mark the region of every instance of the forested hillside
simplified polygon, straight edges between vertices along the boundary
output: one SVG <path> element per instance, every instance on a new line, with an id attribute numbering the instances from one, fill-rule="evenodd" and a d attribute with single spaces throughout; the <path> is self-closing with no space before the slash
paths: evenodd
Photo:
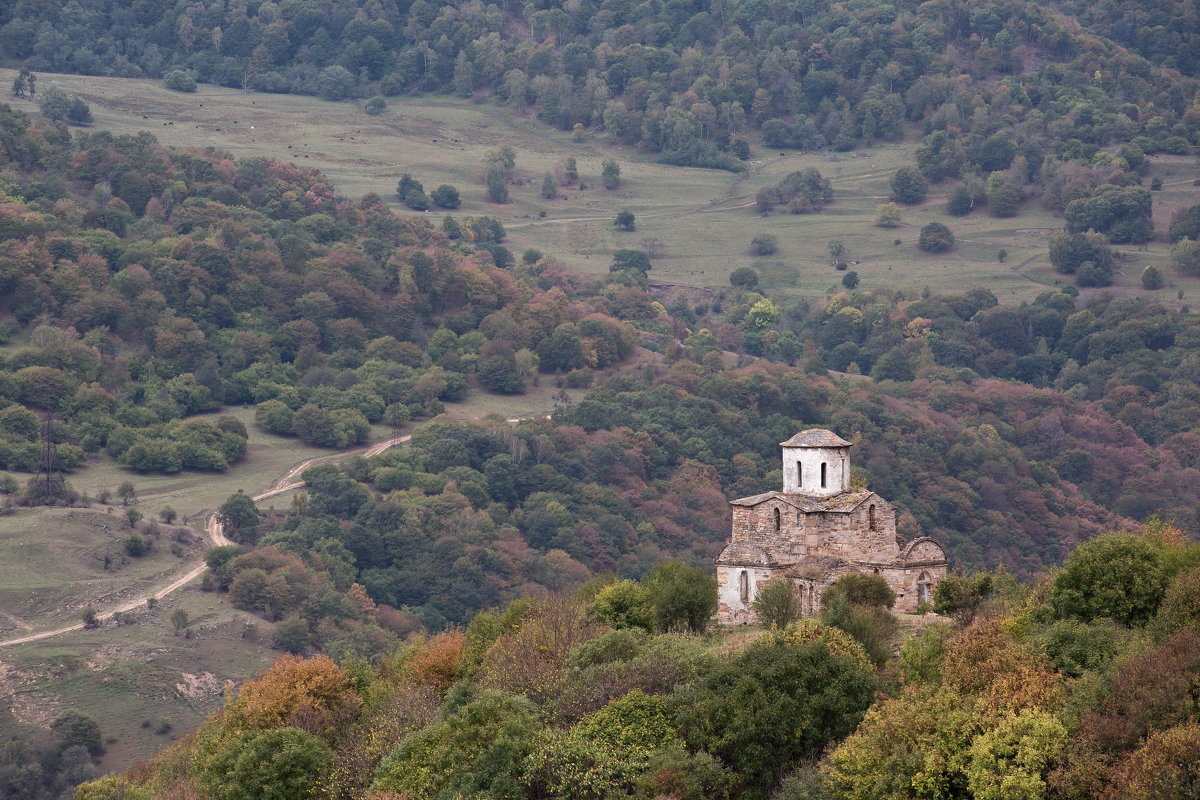
<path id="1" fill-rule="evenodd" d="M 612 366 L 630 353 L 637 339 L 631 320 L 652 321 L 657 314 L 636 270 L 590 286 L 557 270 L 552 259 L 513 263 L 501 225 L 485 217 L 463 219 L 453 241 L 424 222 L 397 218 L 374 195 L 355 202 L 337 196 L 319 174 L 261 158 L 235 163 L 221 152 L 168 152 L 148 134 L 115 138 L 104 132 L 70 134 L 64 126 L 44 121 L 31 128 L 25 114 L 3 105 L 3 152 L 0 270 L 4 338 L 14 342 L 0 360 L 0 396 L 5 404 L 0 442 L 0 467 L 29 470 L 38 464 L 41 427 L 32 410 L 56 412 L 61 420 L 59 462 L 69 470 L 101 448 L 136 471 L 224 470 L 246 452 L 245 426 L 230 417 L 191 419 L 226 405 L 256 403 L 258 424 L 274 433 L 293 434 L 316 446 L 341 447 L 367 440 L 371 423 L 403 424 L 411 418 L 433 415 L 470 392 L 468 374 L 485 391 L 519 393 L 540 374 Z"/>
<path id="2" fill-rule="evenodd" d="M 587 132 L 603 128 L 615 142 L 639 143 L 669 162 L 736 169 L 747 149 L 736 142 L 747 129 L 760 127 L 767 146 L 849 149 L 878 140 L 897 140 L 918 123 L 923 133 L 943 132 L 963 157 L 948 174 L 974 169 L 985 177 L 1019 158 L 1032 181 L 1045 158 L 1092 158 L 1099 146 L 1136 140 L 1140 153 L 1187 151 L 1200 125 L 1200 115 L 1191 109 L 1196 84 L 1158 66 L 1162 59 L 1190 75 L 1194 34 L 1167 8 L 1089 6 L 1083 15 L 1097 26 L 1082 30 L 1053 6 L 1022 2 L 902 2 L 893 4 L 804 2 L 634 3 L 580 0 L 563 5 L 402 2 L 175 3 L 136 2 L 118 7 L 95 0 L 66 2 L 17 2 L 0 18 L 0 48 L 32 69 L 132 77 L 176 75 L 170 83 L 186 89 L 193 80 L 260 91 L 316 94 L 331 99 L 426 92 L 485 97 L 536 113 L 547 124 Z M 1142 52 L 1141 56 L 1100 37 L 1105 35 Z"/>
<path id="3" fill-rule="evenodd" d="M 1168 174 L 1200 145 L 1200 30 L 1188 3 L 759 0 L 521 3 L 336 0 L 126 2 L 21 0 L 0 5 L 0 54 L 42 115 L 0 104 L 0 471 L 5 514 L 42 498 L 20 491 L 42 456 L 45 417 L 66 478 L 110 458 L 126 476 L 245 470 L 252 434 L 290 436 L 331 453 L 405 430 L 412 439 L 378 455 L 309 467 L 288 508 L 263 510 L 239 491 L 218 512 L 235 545 L 208 550 L 201 598 L 257 615 L 283 660 L 229 695 L 225 710 L 151 762 L 80 788 L 78 798 L 622 798 L 1137 798 L 1178 796 L 1195 784 L 1200 741 L 1195 705 L 1200 515 L 1200 316 L 1132 295 L 1131 256 L 1113 246 L 1171 242 L 1171 264 L 1184 279 L 1200 275 L 1200 205 L 1188 201 L 1155 229 L 1156 189 L 1186 186 L 1195 175 Z M 748 266 L 708 293 L 651 285 L 652 253 L 618 248 L 608 272 L 585 278 L 536 249 L 512 253 L 499 219 L 460 212 L 456 187 L 425 188 L 404 171 L 396 195 L 412 209 L 446 208 L 444 220 L 396 216 L 378 194 L 349 199 L 305 163 L 165 147 L 152 136 L 65 126 L 88 121 L 87 104 L 46 80 L 54 72 L 156 78 L 183 94 L 201 83 L 362 103 L 365 113 L 384 113 L 386 97 L 451 95 L 633 153 L 630 159 L 744 172 L 784 149 L 846 151 L 902 141 L 906 160 L 877 201 L 880 228 L 900 227 L 902 206 L 937 206 L 947 216 L 1054 217 L 1046 291 L 1027 304 L 1003 306 L 988 288 L 945 283 L 923 290 L 860 289 L 854 270 L 824 297 L 772 298 Z M 711 561 L 729 535 L 729 499 L 780 487 L 779 442 L 816 425 L 853 441 L 853 478 L 897 504 L 901 537 L 934 536 L 960 571 L 939 588 L 936 607 L 956 624 L 892 618 L 885 599 L 849 582 L 830 591 L 820 620 L 790 625 L 786 608 L 762 607 L 775 629 L 703 634 L 713 607 Z M 68 710 L 44 736 L 10 742 L 0 754 L 0 796 L 63 797 L 103 746 L 97 723 Z M 736 214 L 838 214 L 830 177 L 809 166 L 728 199 Z M 537 389 L 556 391 L 550 418 L 457 422 L 442 414 L 460 401 Z M 486 153 L 488 200 L 503 209 L 515 152 L 509 146 Z M 950 227 L 934 221 L 916 239 L 922 257 L 956 247 Z M 1147 296 L 1169 282 L 1162 269 L 1136 270 Z M 768 232 L 750 241 L 755 257 L 772 255 L 778 241 Z M 833 270 L 847 270 L 843 241 L 828 241 Z M 601 183 L 613 190 L 620 168 L 607 159 Z M 615 226 L 633 231 L 634 213 L 620 210 Z"/>
<path id="4" fill-rule="evenodd" d="M 699 305 L 682 296 L 657 303 L 640 269 L 614 269 L 601 279 L 581 279 L 536 252 L 514 259 L 495 220 L 469 217 L 440 231 L 422 221 L 395 217 L 372 195 L 357 203 L 337 196 L 321 175 L 267 159 L 231 160 L 219 151 L 185 152 L 164 149 L 151 137 L 78 132 L 7 109 L 1 271 L 9 346 L 0 363 L 4 466 L 28 470 L 38 462 L 41 411 L 56 412 L 58 460 L 69 469 L 102 450 L 134 471 L 225 470 L 243 457 L 247 432 L 240 420 L 210 412 L 252 403 L 259 428 L 332 448 L 366 441 L 372 425 L 433 416 L 471 391 L 518 393 L 535 380 L 587 385 L 594 369 L 613 368 L 632 351 L 641 330 L 669 365 L 605 379 L 580 403 L 562 406 L 549 422 L 426 425 L 405 449 L 310 473 L 304 503 L 235 535 L 256 552 L 216 555 L 217 588 L 232 590 L 236 604 L 277 621 L 301 604 L 293 643 L 371 654 L 387 650 L 393 634 L 465 623 L 478 611 L 539 588 L 563 589 L 607 571 L 639 576 L 667 556 L 707 565 L 727 535 L 727 500 L 779 486 L 778 443 L 805 426 L 824 425 L 856 440 L 855 468 L 868 484 L 901 505 L 904 536 L 937 536 L 958 564 L 1004 564 L 1021 574 L 1036 574 L 1101 529 L 1157 512 L 1193 532 L 1197 466 L 1192 315 L 1102 296 L 1080 310 L 1074 290 L 1047 293 L 1027 307 L 1001 308 L 985 288 L 959 295 L 852 292 L 836 295 L 825 306 L 782 308 L 746 280 Z M 794 366 L 726 370 L 720 349 L 759 354 Z M 377 612 L 330 598 L 354 585 Z M 828 368 L 874 377 L 830 377 Z"/>

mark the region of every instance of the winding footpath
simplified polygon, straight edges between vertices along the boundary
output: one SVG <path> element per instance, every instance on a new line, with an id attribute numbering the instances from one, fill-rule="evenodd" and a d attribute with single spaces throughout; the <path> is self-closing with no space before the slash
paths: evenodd
<path id="1" fill-rule="evenodd" d="M 335 455 L 317 456 L 300 462 L 263 492 L 251 498 L 256 502 L 302 487 L 305 482 L 298 477 L 304 470 L 311 466 L 331 459 L 360 454 L 368 458 L 410 440 L 411 434 L 388 439 L 360 450 L 343 451 Z M 97 619 L 102 622 L 110 619 L 116 614 L 128 612 L 145 606 L 150 599 L 158 600 L 182 588 L 202 575 L 208 568 L 202 559 L 185 573 L 160 588 L 140 594 L 116 607 L 97 614 Z M 82 622 L 71 625 L 0 641 L 0 648 L 46 639 L 85 628 Z M 210 547 L 235 544 L 225 536 L 223 526 L 219 520 L 217 512 L 208 512 L 205 527 L 206 538 Z"/>

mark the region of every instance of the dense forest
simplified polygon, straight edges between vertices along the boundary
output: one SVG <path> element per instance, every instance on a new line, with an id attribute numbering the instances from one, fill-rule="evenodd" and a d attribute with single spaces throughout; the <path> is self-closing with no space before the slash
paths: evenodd
<path id="1" fill-rule="evenodd" d="M 666 562 L 640 581 L 593 581 L 571 595 L 550 593 L 475 616 L 465 628 L 413 641 L 376 663 L 287 656 L 230 695 L 224 709 L 148 763 L 80 786 L 76 800 L 178 798 L 477 798 L 481 800 L 583 800 L 739 798 L 783 800 L 895 798 L 1052 800 L 1185 797 L 1199 776 L 1200 744 L 1194 693 L 1200 662 L 1200 549 L 1158 521 L 1135 532 L 1107 533 L 1077 548 L 1057 575 L 1030 588 L 1001 573 L 946 578 L 934 598 L 947 619 L 898 638 L 890 590 L 879 576 L 846 575 L 825 592 L 821 618 L 794 621 L 795 606 L 761 588 L 755 607 L 777 623 L 770 628 L 706 637 L 703 623 L 716 605 L 715 579 L 706 571 Z"/>
<path id="2" fill-rule="evenodd" d="M 917 123 L 923 133 L 943 135 L 961 158 L 932 178 L 1006 171 L 1019 158 L 1005 205 L 1010 205 L 1047 159 L 1092 161 L 1099 147 L 1136 141 L 1136 153 L 1183 152 L 1196 143 L 1200 114 L 1192 106 L 1197 84 L 1189 76 L 1196 58 L 1195 33 L 1165 6 L 1128 3 L 1073 8 L 1095 25 L 1084 31 L 1053 4 L 990 2 L 981 5 L 945 0 L 894 3 L 733 0 L 729 2 L 628 3 L 622 0 L 488 4 L 341 0 L 337 2 L 135 2 L 118 6 L 96 0 L 16 2 L 0 13 L 0 49 L 30 69 L 128 77 L 166 77 L 168 85 L 193 90 L 196 81 L 260 91 L 314 94 L 333 100 L 421 92 L 492 98 L 565 130 L 604 131 L 616 142 L 640 144 L 667 162 L 736 169 L 747 151 L 738 140 L 755 127 L 768 147 L 849 149 L 880 140 L 899 140 Z"/>

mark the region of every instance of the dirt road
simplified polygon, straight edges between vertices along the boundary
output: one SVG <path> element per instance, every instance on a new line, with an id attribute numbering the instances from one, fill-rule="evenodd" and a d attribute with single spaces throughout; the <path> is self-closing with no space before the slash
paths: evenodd
<path id="1" fill-rule="evenodd" d="M 207 570 L 206 564 L 202 561 L 164 586 L 149 592 L 142 593 L 116 607 L 97 613 L 97 619 L 102 622 L 111 619 L 115 614 L 128 612 L 145 606 L 150 598 L 160 599 L 180 589 L 199 577 Z M 304 482 L 298 478 L 303 471 L 316 463 L 328 460 L 332 456 L 318 456 L 299 463 L 262 493 L 253 496 L 253 500 L 257 502 L 303 486 Z M 0 641 L 0 647 L 16 645 L 46 639 L 85 628 L 81 622 L 71 625 Z M 211 547 L 235 544 L 225 536 L 223 527 L 216 512 L 210 512 L 206 518 L 205 531 L 208 543 Z M 391 438 L 362 449 L 338 453 L 337 458 L 359 454 L 367 457 L 377 455 L 390 448 L 406 442 L 411 438 L 411 434 Z"/>

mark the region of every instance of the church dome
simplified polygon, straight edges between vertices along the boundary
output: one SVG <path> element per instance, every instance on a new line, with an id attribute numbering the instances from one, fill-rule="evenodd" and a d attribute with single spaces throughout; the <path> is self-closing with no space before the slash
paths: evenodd
<path id="1" fill-rule="evenodd" d="M 808 429 L 798 433 L 785 442 L 780 443 L 782 447 L 846 447 L 853 446 L 851 442 L 846 441 L 827 429 Z"/>

